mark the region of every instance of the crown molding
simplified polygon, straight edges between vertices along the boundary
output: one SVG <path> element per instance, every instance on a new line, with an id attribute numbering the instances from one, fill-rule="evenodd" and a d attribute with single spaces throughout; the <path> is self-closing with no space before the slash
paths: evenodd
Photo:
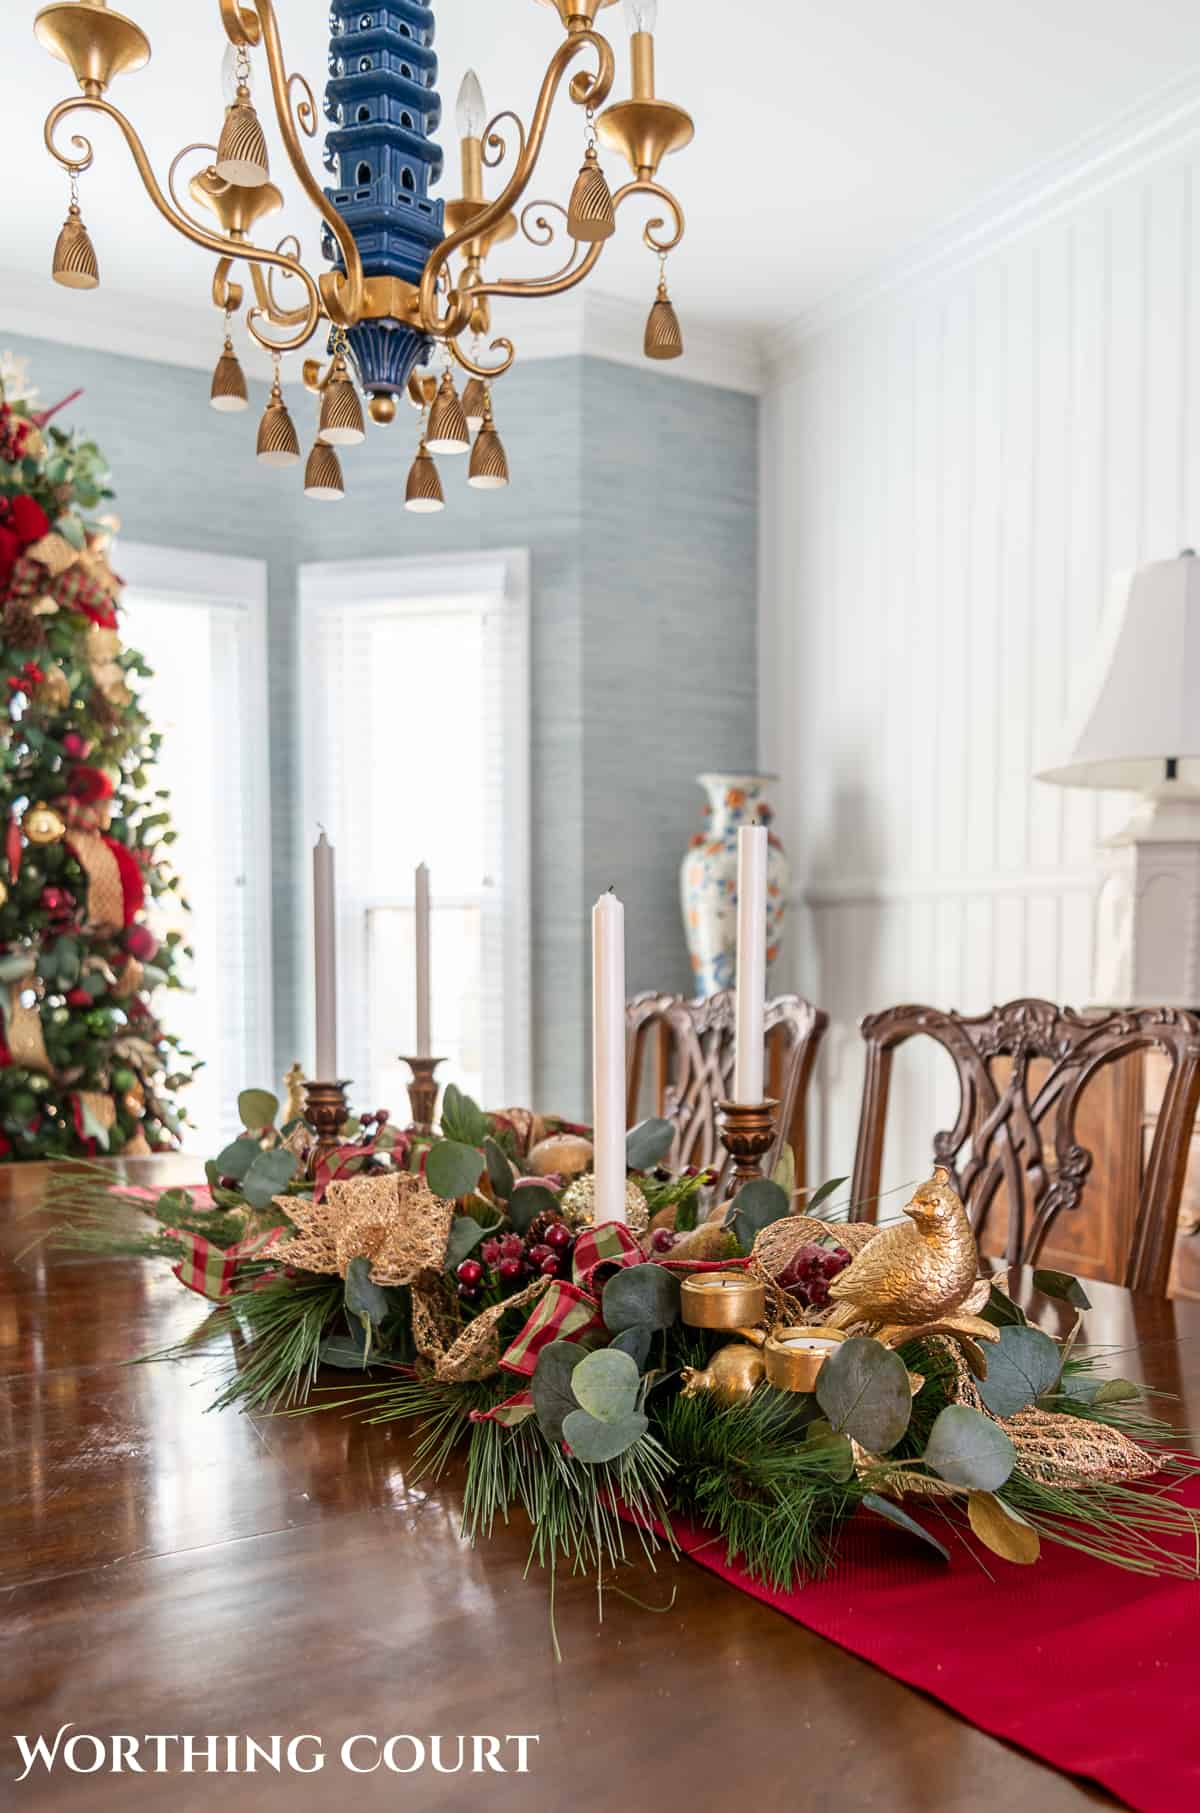
<path id="1" fill-rule="evenodd" d="M 74 346 L 209 372 L 221 348 L 221 319 L 213 307 L 201 305 L 167 306 L 105 287 L 92 292 L 67 291 L 53 284 L 45 272 L 11 272 L 0 307 L 0 332 L 58 341 Z M 517 346 L 518 361 L 589 356 L 646 369 L 643 342 L 646 308 L 611 296 L 574 292 L 532 305 L 510 304 L 496 311 L 498 333 L 510 333 Z M 680 360 L 653 365 L 654 374 L 754 394 L 761 391 L 765 379 L 757 335 L 747 330 L 714 330 L 689 323 L 684 312 L 685 354 Z M 270 357 L 242 334 L 238 352 L 250 377 L 265 379 L 270 377 Z M 284 360 L 284 381 L 300 382 L 299 358 Z"/>
<path id="2" fill-rule="evenodd" d="M 1094 132 L 998 188 L 899 255 L 862 282 L 843 289 L 784 324 L 763 341 L 762 358 L 768 373 L 785 364 L 805 346 L 881 303 L 897 300 L 940 282 L 1178 152 L 1200 136 L 1200 70 L 1190 70 Z"/>

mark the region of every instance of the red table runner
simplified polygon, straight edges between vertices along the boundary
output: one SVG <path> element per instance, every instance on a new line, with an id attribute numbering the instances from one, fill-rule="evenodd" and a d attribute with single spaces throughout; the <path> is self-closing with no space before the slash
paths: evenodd
<path id="1" fill-rule="evenodd" d="M 968 1547 L 950 1539 L 951 1563 L 925 1557 L 920 1545 L 871 1515 L 859 1513 L 846 1528 L 836 1572 L 825 1581 L 780 1594 L 724 1560 L 724 1541 L 679 1519 L 674 1525 L 678 1545 L 697 1563 L 812 1630 L 945 1704 L 977 1726 L 1066 1772 L 1090 1778 L 1141 1813 L 1180 1813 L 1200 1807 L 1200 1581 L 1144 1578 L 1047 1542 L 1036 1566 L 1014 1566 L 982 1551 L 995 1581 L 982 1572 Z M 1200 1509 L 1200 1476 L 1192 1476 L 1175 1496 Z"/>

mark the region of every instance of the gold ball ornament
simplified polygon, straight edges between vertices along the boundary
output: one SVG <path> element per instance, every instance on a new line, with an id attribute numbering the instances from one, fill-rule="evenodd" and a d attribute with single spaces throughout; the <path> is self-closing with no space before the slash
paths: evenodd
<path id="1" fill-rule="evenodd" d="M 61 817 L 43 802 L 39 801 L 26 812 L 22 820 L 21 829 L 30 843 L 36 846 L 48 846 L 61 840 L 66 834 L 67 826 Z"/>
<path id="2" fill-rule="evenodd" d="M 570 1184 L 561 1199 L 560 1208 L 562 1218 L 573 1231 L 593 1224 L 595 1219 L 595 1174 L 587 1173 Z M 647 1231 L 649 1223 L 649 1211 L 645 1197 L 636 1184 L 626 1180 L 625 1207 L 627 1222 L 631 1232 L 639 1237 Z"/>
<path id="3" fill-rule="evenodd" d="M 748 1398 L 765 1377 L 765 1359 L 761 1349 L 746 1342 L 732 1342 L 717 1349 L 705 1369 L 685 1368 L 683 1372 L 683 1397 L 692 1397 L 708 1391 L 719 1405 L 730 1406 Z"/>
<path id="4" fill-rule="evenodd" d="M 529 1172 L 536 1176 L 559 1175 L 569 1180 L 579 1177 L 592 1165 L 594 1155 L 592 1143 L 583 1136 L 561 1133 L 542 1139 L 530 1149 L 526 1161 Z"/>

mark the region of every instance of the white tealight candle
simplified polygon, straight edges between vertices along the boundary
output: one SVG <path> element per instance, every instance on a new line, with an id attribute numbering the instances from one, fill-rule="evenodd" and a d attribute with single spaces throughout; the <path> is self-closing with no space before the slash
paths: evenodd
<path id="1" fill-rule="evenodd" d="M 760 1105 L 764 1098 L 764 1069 L 768 831 L 763 826 L 742 826 L 738 833 L 737 979 L 734 1101 L 743 1105 Z"/>
<path id="2" fill-rule="evenodd" d="M 593 910 L 593 1072 L 594 1222 L 626 1222 L 625 987 L 624 907 L 612 891 L 601 896 Z"/>
<path id="3" fill-rule="evenodd" d="M 316 1021 L 315 1058 L 316 1080 L 329 1082 L 337 1080 L 337 1057 L 336 902 L 334 849 L 322 828 L 313 854 L 314 902 L 315 995 Z"/>

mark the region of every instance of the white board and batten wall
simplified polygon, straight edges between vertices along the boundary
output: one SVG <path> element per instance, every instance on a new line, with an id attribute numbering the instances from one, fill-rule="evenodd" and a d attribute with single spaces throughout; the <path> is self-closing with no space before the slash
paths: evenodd
<path id="1" fill-rule="evenodd" d="M 762 411 L 761 685 L 763 766 L 779 771 L 778 826 L 791 855 L 795 890 L 778 986 L 797 986 L 832 1014 L 815 1113 L 815 1170 L 850 1170 L 863 1076 L 859 1016 L 906 1000 L 976 1012 L 1023 993 L 1088 1004 L 1097 875 L 1093 842 L 1128 814 L 1129 801 L 1035 784 L 1034 765 L 1052 755 L 1088 658 L 1113 572 L 1200 544 L 1200 84 L 1157 115 L 1148 112 L 976 215 L 873 288 L 797 326 L 782 340 Z M 932 1132 L 948 1124 L 957 1098 L 946 1059 L 910 1049 L 897 1066 L 883 1185 L 904 1185 L 927 1163 Z"/>

